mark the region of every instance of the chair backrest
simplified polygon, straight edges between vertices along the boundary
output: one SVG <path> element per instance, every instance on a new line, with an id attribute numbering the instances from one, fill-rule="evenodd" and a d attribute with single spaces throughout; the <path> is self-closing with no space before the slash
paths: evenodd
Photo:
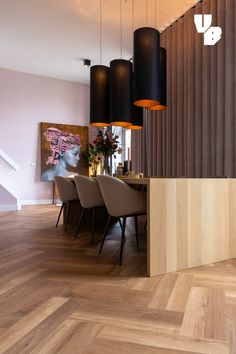
<path id="1" fill-rule="evenodd" d="M 79 199 L 77 191 L 73 182 L 69 180 L 70 179 L 65 177 L 59 176 L 55 176 L 55 180 L 61 201 L 66 202 L 75 200 Z"/>
<path id="2" fill-rule="evenodd" d="M 116 217 L 132 215 L 146 213 L 146 192 L 140 191 L 135 190 L 126 183 L 120 179 L 109 176 L 98 176 L 97 179 L 105 204 L 109 214 Z"/>
<path id="3" fill-rule="evenodd" d="M 74 179 L 77 190 L 79 196 L 80 202 L 83 208 L 91 208 L 95 207 L 104 206 L 104 201 L 98 184 L 96 180 L 96 179 L 90 177 L 82 176 L 78 175 L 80 176 L 75 176 Z"/>

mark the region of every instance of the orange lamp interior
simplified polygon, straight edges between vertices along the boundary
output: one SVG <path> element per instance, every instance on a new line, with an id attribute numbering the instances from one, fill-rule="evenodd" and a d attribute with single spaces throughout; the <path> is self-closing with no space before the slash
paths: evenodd
<path id="1" fill-rule="evenodd" d="M 115 126 L 126 127 L 130 125 L 130 122 L 115 121 L 110 123 L 112 124 L 110 125 Z"/>
<path id="2" fill-rule="evenodd" d="M 157 106 L 159 103 L 159 102 L 155 100 L 150 100 L 146 99 L 144 100 L 140 100 L 134 101 L 134 105 L 141 107 L 144 107 L 149 108 L 153 106 Z"/>
<path id="3" fill-rule="evenodd" d="M 136 130 L 140 130 L 144 128 L 143 127 L 138 125 L 129 125 L 131 126 L 127 126 L 126 129 Z"/>
<path id="4" fill-rule="evenodd" d="M 166 109 L 168 107 L 164 105 L 159 104 L 161 105 L 159 105 L 153 106 L 148 109 L 153 110 L 157 110 L 161 111 Z"/>
<path id="5" fill-rule="evenodd" d="M 98 123 L 90 123 L 90 126 L 101 127 L 106 126 L 110 126 L 110 124 L 108 123 L 104 123 L 100 122 Z"/>

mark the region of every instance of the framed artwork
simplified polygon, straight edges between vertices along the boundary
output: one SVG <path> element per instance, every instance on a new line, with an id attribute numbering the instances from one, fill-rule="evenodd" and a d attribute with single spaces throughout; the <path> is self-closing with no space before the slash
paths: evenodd
<path id="1" fill-rule="evenodd" d="M 64 177 L 75 174 L 88 175 L 88 166 L 82 153 L 83 151 L 87 149 L 88 139 L 88 127 L 84 126 L 68 125 L 63 124 L 47 123 L 42 122 L 41 124 L 41 181 L 53 181 L 55 176 L 64 176 Z"/>

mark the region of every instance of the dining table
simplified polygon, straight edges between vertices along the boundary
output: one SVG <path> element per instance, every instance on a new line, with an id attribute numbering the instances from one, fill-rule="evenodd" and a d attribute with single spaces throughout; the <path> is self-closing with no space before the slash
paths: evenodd
<path id="1" fill-rule="evenodd" d="M 145 178 L 123 177 L 121 179 L 133 188 L 147 191 L 147 276 L 155 276 L 163 274 L 205 265 L 216 262 L 230 259 L 236 257 L 236 219 L 235 215 L 236 207 L 236 179 L 224 178 L 175 178 L 155 177 Z M 78 222 L 79 206 L 74 206 L 70 217 L 72 222 Z M 101 212 L 100 218 L 105 220 L 105 213 Z"/>

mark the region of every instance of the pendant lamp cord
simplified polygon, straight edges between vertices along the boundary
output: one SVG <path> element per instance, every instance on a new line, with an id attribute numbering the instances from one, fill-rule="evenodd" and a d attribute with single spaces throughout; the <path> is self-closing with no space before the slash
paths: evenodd
<path id="1" fill-rule="evenodd" d="M 100 66 L 102 63 L 102 0 L 100 0 Z"/>
<path id="2" fill-rule="evenodd" d="M 156 7 L 156 0 L 155 0 L 155 29 L 157 26 L 157 21 L 156 20 L 157 20 Z"/>
<path id="3" fill-rule="evenodd" d="M 123 55 L 122 50 L 122 44 L 123 40 L 122 35 L 122 0 L 120 0 L 120 34 L 121 48 L 121 60 L 122 58 L 122 53 Z"/>
<path id="4" fill-rule="evenodd" d="M 147 4 L 147 0 L 146 1 L 146 27 L 148 22 L 147 20 L 148 20 L 147 7 L 148 7 Z"/>
<path id="5" fill-rule="evenodd" d="M 131 29 L 132 37 L 133 39 L 134 27 L 134 0 L 132 0 L 132 16 Z M 132 40 L 132 54 L 134 50 L 133 42 Z M 133 59 L 133 55 L 130 59 L 131 62 Z"/>
<path id="6" fill-rule="evenodd" d="M 134 0 L 132 0 L 132 34 L 134 31 Z"/>

